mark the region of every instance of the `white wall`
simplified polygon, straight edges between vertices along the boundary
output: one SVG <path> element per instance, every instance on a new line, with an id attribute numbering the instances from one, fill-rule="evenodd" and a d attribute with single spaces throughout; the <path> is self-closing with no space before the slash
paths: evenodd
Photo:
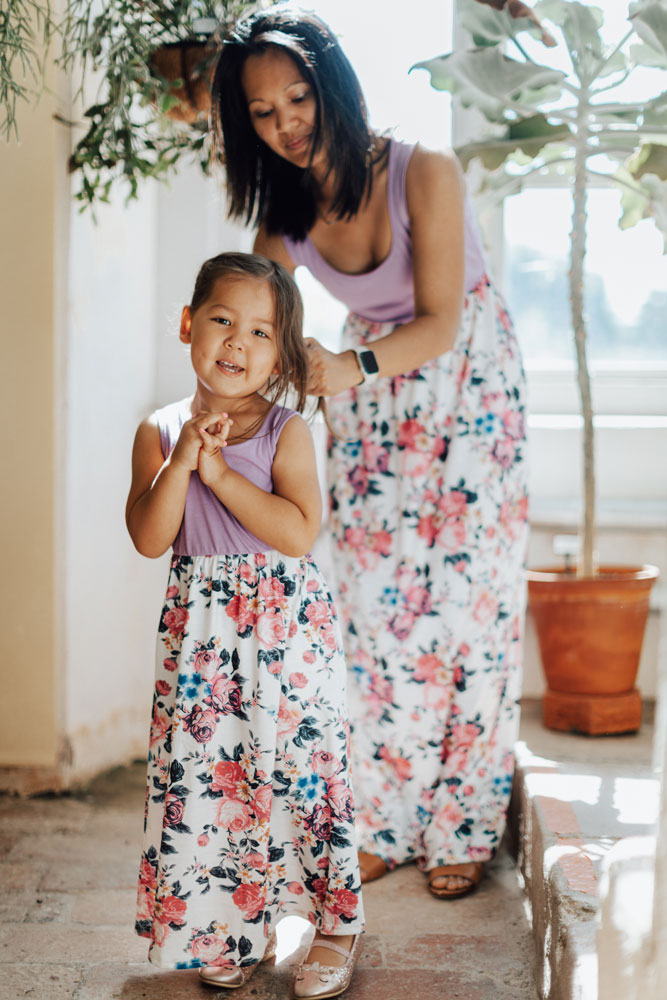
<path id="1" fill-rule="evenodd" d="M 166 566 L 142 559 L 133 548 L 124 524 L 124 507 L 130 480 L 130 457 L 135 428 L 154 405 L 156 356 L 154 327 L 156 264 L 156 190 L 147 184 L 139 202 L 125 208 L 122 199 L 96 209 L 98 224 L 72 206 L 70 251 L 68 321 L 65 336 L 65 378 L 62 388 L 65 444 L 62 519 L 62 572 L 59 582 L 67 615 L 62 658 L 65 670 L 65 734 L 71 756 L 71 776 L 77 779 L 146 752 L 153 675 L 154 637 L 159 611 L 153 593 L 165 580 Z"/>

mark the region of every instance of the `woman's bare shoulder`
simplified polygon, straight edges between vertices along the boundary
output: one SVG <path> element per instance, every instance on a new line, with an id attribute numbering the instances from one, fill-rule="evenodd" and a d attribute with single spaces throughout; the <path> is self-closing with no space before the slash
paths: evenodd
<path id="1" fill-rule="evenodd" d="M 464 190 L 463 176 L 460 164 L 452 149 L 433 150 L 417 144 L 409 161 L 406 176 L 406 192 L 409 212 L 411 216 L 417 212 L 432 211 L 434 203 L 439 203 L 462 199 Z"/>
<path id="2" fill-rule="evenodd" d="M 254 252 L 262 255 L 280 264 L 287 269 L 290 273 L 294 273 L 295 269 L 295 265 L 285 247 L 282 237 L 277 234 L 268 234 L 262 224 L 256 235 L 254 243 Z"/>

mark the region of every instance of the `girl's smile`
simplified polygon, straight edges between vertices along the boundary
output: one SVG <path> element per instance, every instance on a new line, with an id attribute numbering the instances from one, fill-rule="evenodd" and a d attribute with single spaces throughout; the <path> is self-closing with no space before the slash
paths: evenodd
<path id="1" fill-rule="evenodd" d="M 191 345 L 191 361 L 197 377 L 199 391 L 213 409 L 217 408 L 217 400 L 241 400 L 258 392 L 278 369 L 278 353 L 274 323 L 274 304 L 272 292 L 267 282 L 252 278 L 227 276 L 217 280 L 208 299 L 193 314 L 188 306 L 184 308 L 181 323 L 180 340 Z"/>

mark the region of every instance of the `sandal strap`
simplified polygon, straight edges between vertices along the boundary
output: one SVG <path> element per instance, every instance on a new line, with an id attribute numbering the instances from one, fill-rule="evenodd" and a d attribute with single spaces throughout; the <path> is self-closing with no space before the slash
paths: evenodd
<path id="1" fill-rule="evenodd" d="M 347 949 L 333 942 L 325 941 L 318 939 L 311 944 L 311 947 L 321 947 L 335 952 L 347 958 L 348 958 L 354 945 L 354 941 Z"/>
<path id="2" fill-rule="evenodd" d="M 464 863 L 435 867 L 428 872 L 430 884 L 437 878 L 443 878 L 456 877 L 465 879 L 472 884 L 476 884 L 481 878 L 483 867 L 481 862 L 466 862 Z"/>

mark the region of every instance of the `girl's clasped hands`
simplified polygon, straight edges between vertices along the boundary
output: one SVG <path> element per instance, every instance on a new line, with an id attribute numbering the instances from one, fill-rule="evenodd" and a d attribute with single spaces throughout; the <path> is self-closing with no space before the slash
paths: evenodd
<path id="1" fill-rule="evenodd" d="M 220 450 L 226 447 L 233 421 L 226 412 L 217 413 L 202 411 L 184 423 L 172 456 L 172 463 L 180 465 L 189 472 L 197 471 L 203 483 L 211 487 L 215 481 L 219 481 L 229 468 Z"/>

